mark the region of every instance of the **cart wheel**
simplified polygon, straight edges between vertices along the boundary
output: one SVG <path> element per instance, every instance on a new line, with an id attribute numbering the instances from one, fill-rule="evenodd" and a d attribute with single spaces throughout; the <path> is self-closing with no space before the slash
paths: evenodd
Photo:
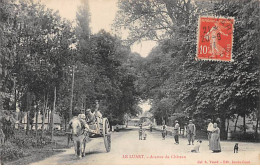
<path id="1" fill-rule="evenodd" d="M 103 118 L 103 134 L 105 147 L 107 152 L 110 152 L 111 146 L 111 137 L 110 126 L 107 118 Z"/>

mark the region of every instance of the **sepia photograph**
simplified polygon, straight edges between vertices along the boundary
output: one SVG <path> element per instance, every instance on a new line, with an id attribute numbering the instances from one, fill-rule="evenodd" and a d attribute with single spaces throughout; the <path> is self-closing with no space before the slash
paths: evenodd
<path id="1" fill-rule="evenodd" d="M 255 165 L 260 165 L 260 37 L 260 0 L 255 0 L 0 0 L 0 165 L 62 165 L 116 165 Z"/>

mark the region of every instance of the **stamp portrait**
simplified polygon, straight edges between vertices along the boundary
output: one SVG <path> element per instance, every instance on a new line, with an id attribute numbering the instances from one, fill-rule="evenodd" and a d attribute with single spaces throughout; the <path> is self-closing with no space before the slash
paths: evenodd
<path id="1" fill-rule="evenodd" d="M 232 61 L 232 48 L 233 42 L 234 18 L 230 18 L 212 17 L 204 16 L 199 18 L 198 28 L 197 47 L 197 54 L 196 59 L 201 60 L 205 60 L 226 61 Z"/>

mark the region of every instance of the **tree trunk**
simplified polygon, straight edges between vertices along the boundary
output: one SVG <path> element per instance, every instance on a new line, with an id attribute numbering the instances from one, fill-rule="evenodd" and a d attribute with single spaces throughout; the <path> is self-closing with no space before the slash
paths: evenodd
<path id="1" fill-rule="evenodd" d="M 46 107 L 46 99 L 45 94 L 44 92 L 44 96 L 43 109 L 42 122 L 41 131 L 42 129 L 41 137 L 43 137 L 44 125 L 45 121 Z"/>
<path id="2" fill-rule="evenodd" d="M 67 119 L 68 118 L 64 117 L 65 125 L 64 124 L 65 130 L 66 133 L 67 131 Z"/>
<path id="3" fill-rule="evenodd" d="M 223 115 L 221 116 L 220 125 L 220 135 L 222 140 L 226 140 L 227 139 L 227 135 L 226 130 L 225 128 L 227 127 L 225 127 L 226 117 L 227 116 Z"/>
<path id="4" fill-rule="evenodd" d="M 53 143 L 53 132 L 54 128 L 53 130 L 54 126 L 54 116 L 55 110 L 56 96 L 56 86 L 54 89 L 54 96 L 53 109 L 51 115 L 51 140 Z"/>
<path id="5" fill-rule="evenodd" d="M 36 140 L 38 137 L 38 108 L 34 109 L 36 110 L 36 116 L 35 114 L 36 118 L 36 123 L 35 127 L 36 133 Z M 37 144 L 36 145 L 37 147 Z"/>
<path id="6" fill-rule="evenodd" d="M 48 127 L 47 130 L 50 131 L 50 111 L 46 109 L 48 121 L 47 125 L 48 123 Z"/>
<path id="7" fill-rule="evenodd" d="M 29 115 L 30 111 L 28 109 L 27 114 L 27 121 L 26 119 L 27 124 L 26 131 L 26 135 L 28 135 L 29 131 L 29 125 L 30 127 L 29 120 Z"/>
<path id="8" fill-rule="evenodd" d="M 48 91 L 47 93 L 47 97 L 44 96 L 44 107 L 43 111 L 42 124 L 42 137 L 44 134 L 44 130 L 45 122 L 45 118 L 47 110 L 48 100 Z"/>
<path id="9" fill-rule="evenodd" d="M 73 97 L 74 83 L 74 71 L 75 67 L 73 65 L 72 74 L 72 78 L 71 93 L 70 107 L 69 116 L 69 121 L 72 117 L 73 103 Z"/>
<path id="10" fill-rule="evenodd" d="M 244 136 L 246 133 L 246 120 L 245 122 L 246 118 L 246 115 L 244 113 L 243 118 L 243 130 Z"/>
<path id="11" fill-rule="evenodd" d="M 16 113 L 16 104 L 17 100 L 16 91 L 16 77 L 14 80 L 14 110 Z"/>
<path id="12" fill-rule="evenodd" d="M 35 125 L 36 137 L 36 148 L 38 145 L 38 113 L 39 115 L 38 108 L 38 104 L 37 104 L 35 109 L 36 115 L 35 114 L 36 119 L 35 123 L 36 121 Z"/>
<path id="13" fill-rule="evenodd" d="M 257 119 L 255 129 L 256 129 L 255 132 L 255 137 L 257 141 L 258 139 L 258 129 L 259 121 L 259 117 L 257 115 Z"/>
<path id="14" fill-rule="evenodd" d="M 27 118 L 26 123 L 27 121 L 26 125 L 27 123 L 26 130 L 26 135 L 28 135 L 29 131 L 29 125 L 30 127 L 29 121 L 30 109 L 31 111 L 30 105 L 31 107 L 30 100 L 30 94 L 31 93 L 27 92 L 26 99 L 26 104 L 27 114 Z"/>
<path id="15" fill-rule="evenodd" d="M 2 95 L 4 94 L 0 94 L 0 115 L 3 116 L 3 96 Z M 1 78 L 0 83 L 0 89 L 1 87 L 0 91 L 2 92 L 2 88 L 3 90 L 2 85 L 3 85 L 2 82 L 2 78 Z M 0 78 L 1 76 L 2 77 L 2 74 L 0 74 Z"/>
<path id="16" fill-rule="evenodd" d="M 234 134 L 236 132 L 237 124 L 239 116 L 240 115 L 237 115 L 234 128 Z"/>
<path id="17" fill-rule="evenodd" d="M 228 134 L 229 126 L 229 117 L 228 119 L 226 131 Z"/>

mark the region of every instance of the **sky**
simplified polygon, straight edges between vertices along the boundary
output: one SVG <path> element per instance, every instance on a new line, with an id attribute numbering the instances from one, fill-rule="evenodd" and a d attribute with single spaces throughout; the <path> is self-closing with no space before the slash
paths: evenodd
<path id="1" fill-rule="evenodd" d="M 89 0 L 89 5 L 91 17 L 91 21 L 90 25 L 92 32 L 92 33 L 96 33 L 100 31 L 102 29 L 106 30 L 107 32 L 111 32 L 112 28 L 111 26 L 116 15 L 117 9 L 118 11 L 117 4 L 117 0 Z M 76 18 L 76 14 L 78 6 L 80 6 L 83 0 L 42 0 L 40 1 L 44 4 L 49 8 L 59 11 L 60 15 L 65 18 L 73 22 Z M 132 52 L 136 52 L 140 54 L 142 57 L 146 57 L 154 46 L 156 45 L 156 42 L 152 41 L 143 41 L 139 43 L 135 43 L 131 48 Z"/>
<path id="2" fill-rule="evenodd" d="M 149 111 L 151 108 L 150 102 L 148 99 L 147 101 L 141 102 L 139 105 L 141 108 L 143 112 Z"/>

